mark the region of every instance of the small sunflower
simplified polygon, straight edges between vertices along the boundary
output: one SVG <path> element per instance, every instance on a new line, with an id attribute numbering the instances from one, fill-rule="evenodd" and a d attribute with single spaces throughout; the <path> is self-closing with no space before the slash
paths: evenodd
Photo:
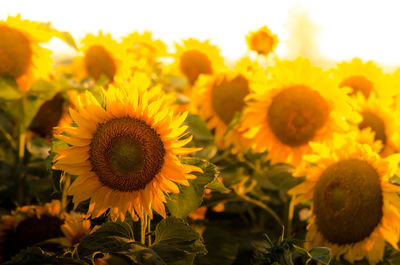
<path id="1" fill-rule="evenodd" d="M 74 196 L 73 201 L 76 207 L 80 202 L 90 198 L 89 215 L 98 216 L 110 208 L 110 215 L 114 221 L 119 217 L 123 220 L 127 211 L 135 218 L 142 218 L 145 211 L 151 218 L 153 209 L 162 216 L 166 216 L 164 205 L 165 199 L 164 192 L 180 193 L 177 184 L 189 185 L 188 180 L 196 177 L 189 172 L 196 171 L 201 171 L 199 168 L 181 163 L 177 156 L 188 154 L 199 149 L 182 147 L 191 141 L 192 137 L 180 140 L 186 133 L 187 126 L 180 126 L 188 113 L 183 114 L 178 117 L 174 116 L 161 96 L 151 99 L 151 95 L 142 88 L 142 80 L 135 75 L 130 83 L 126 82 L 122 88 L 110 85 L 108 91 L 104 91 L 104 108 L 94 97 L 90 92 L 86 92 L 86 96 L 81 98 L 78 110 L 70 109 L 70 114 L 78 127 L 64 127 L 64 132 L 70 136 L 58 135 L 57 137 L 70 145 L 68 148 L 57 150 L 58 154 L 55 158 L 54 168 L 78 176 L 70 187 L 68 193 Z"/>
<path id="2" fill-rule="evenodd" d="M 198 110 L 198 112 L 206 122 L 209 129 L 215 131 L 215 141 L 220 148 L 224 148 L 232 144 L 236 148 L 242 149 L 246 147 L 247 140 L 243 138 L 242 134 L 238 129 L 238 125 L 225 136 L 225 132 L 232 121 L 236 113 L 241 113 L 245 105 L 245 97 L 250 93 L 250 89 L 254 82 L 254 75 L 257 65 L 248 61 L 241 60 L 235 67 L 233 71 L 222 72 L 212 75 L 206 75 L 202 76 L 193 88 L 191 99 L 191 104 L 193 104 L 193 109 Z M 257 71 L 262 71 L 259 67 Z"/>
<path id="3" fill-rule="evenodd" d="M 60 214 L 61 206 L 60 201 L 54 199 L 53 201 L 42 206 L 34 205 L 30 205 L 17 208 L 11 215 L 5 215 L 0 218 L 0 261 L 7 261 L 21 250 L 33 245 L 49 239 L 62 237 L 61 225 L 63 224 L 64 214 Z M 45 244 L 40 247 L 47 251 L 53 251 L 59 248 L 54 244 Z"/>
<path id="4" fill-rule="evenodd" d="M 249 33 L 246 37 L 247 44 L 250 50 L 255 51 L 260 54 L 267 55 L 275 49 L 277 45 L 278 41 L 277 35 L 273 34 L 267 26 L 264 26 L 256 31 L 252 32 Z"/>
<path id="5" fill-rule="evenodd" d="M 61 229 L 64 235 L 64 245 L 73 246 L 79 243 L 81 238 L 91 233 L 98 229 L 98 226 L 96 226 L 91 229 L 91 223 L 87 216 L 81 213 L 73 212 L 65 216 L 64 224 L 61 225 Z"/>
<path id="6" fill-rule="evenodd" d="M 34 80 L 41 78 L 47 78 L 52 71 L 52 65 L 53 61 L 51 57 L 51 51 L 40 46 L 40 43 L 48 42 L 53 36 L 50 31 L 43 27 L 37 22 L 26 20 L 21 20 L 20 15 L 13 17 L 8 17 L 6 21 L 0 21 L 0 77 L 15 77 L 21 91 L 28 91 Z"/>
<path id="7" fill-rule="evenodd" d="M 399 136 L 400 126 L 396 116 L 397 111 L 390 100 L 380 98 L 374 91 L 366 99 L 360 91 L 352 98 L 354 109 L 359 112 L 362 117 L 361 121 L 358 124 L 358 130 L 362 130 L 369 127 L 374 134 L 375 140 L 381 142 L 383 148 L 380 153 L 381 155 L 386 156 L 395 152 L 399 147 Z"/>
<path id="8" fill-rule="evenodd" d="M 382 88 L 384 80 L 384 75 L 381 68 L 379 67 L 372 61 L 364 62 L 359 58 L 355 58 L 350 62 L 343 62 L 338 64 L 336 68 L 332 70 L 333 76 L 337 83 L 340 88 L 345 87 L 350 87 L 352 90 L 352 94 L 355 95 L 359 90 L 367 99 L 373 90 L 378 94 L 382 94 L 381 97 L 385 96 L 388 91 L 387 87 L 384 89 Z"/>
<path id="9" fill-rule="evenodd" d="M 111 83 L 116 76 L 127 77 L 131 74 L 131 65 L 135 62 L 127 52 L 127 50 L 125 46 L 119 43 L 112 38 L 111 34 L 104 34 L 101 30 L 98 35 L 88 34 L 81 41 L 82 46 L 81 46 L 80 51 L 83 55 L 74 57 L 72 63 L 68 66 L 62 66 L 61 72 L 65 72 L 73 75 L 75 81 L 80 82 L 87 78 L 89 78 L 94 81 L 98 81 L 104 75 Z"/>
<path id="10" fill-rule="evenodd" d="M 278 61 L 276 65 L 267 69 L 270 79 L 262 72 L 257 73 L 252 92 L 246 99 L 248 107 L 244 110 L 241 130 L 247 131 L 244 136 L 250 139 L 253 149 L 258 152 L 269 151 L 268 155 L 272 162 L 290 162 L 296 165 L 301 161 L 301 156 L 310 151 L 309 142 L 314 141 L 322 141 L 330 138 L 333 132 L 347 130 L 349 126 L 346 121 L 348 119 L 357 121 L 361 118 L 353 111 L 348 103 L 348 98 L 344 92 L 335 87 L 327 73 L 320 68 L 312 65 L 307 59 L 299 58 L 294 61 Z"/>
<path id="11" fill-rule="evenodd" d="M 175 44 L 176 49 L 175 58 L 175 62 L 172 68 L 175 68 L 182 74 L 186 77 L 190 85 L 194 85 L 198 78 L 202 74 L 212 74 L 226 68 L 224 64 L 224 60 L 220 53 L 219 49 L 215 46 L 210 44 L 208 40 L 203 42 L 197 40 L 192 38 L 190 38 L 182 41 L 182 45 Z"/>
<path id="12" fill-rule="evenodd" d="M 394 174 L 398 173 L 399 155 L 393 155 L 384 159 L 374 152 L 369 145 L 356 143 L 353 138 L 342 135 L 336 135 L 334 140 L 329 144 L 311 143 L 313 154 L 307 155 L 302 158 L 307 162 L 294 174 L 298 176 L 306 176 L 306 181 L 288 192 L 292 195 L 300 195 L 295 201 L 312 199 L 312 211 L 313 215 L 309 223 L 305 243 L 307 249 L 317 246 L 324 246 L 330 248 L 333 255 L 338 259 L 342 257 L 351 262 L 362 259 L 366 256 L 370 264 L 375 264 L 382 260 L 386 240 L 396 249 L 400 230 L 400 201 L 398 194 L 400 187 L 390 184 L 389 180 Z"/>

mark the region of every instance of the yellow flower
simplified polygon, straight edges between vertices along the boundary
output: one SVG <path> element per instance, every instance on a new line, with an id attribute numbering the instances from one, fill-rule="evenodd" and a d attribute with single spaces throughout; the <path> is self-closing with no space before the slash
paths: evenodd
<path id="1" fill-rule="evenodd" d="M 399 149 L 399 138 L 400 126 L 396 115 L 398 111 L 388 99 L 383 99 L 378 96 L 372 91 L 367 99 L 360 91 L 352 98 L 354 109 L 359 112 L 363 119 L 358 124 L 358 130 L 362 130 L 369 127 L 374 134 L 374 139 L 382 144 L 383 148 L 380 153 L 383 157 L 393 153 Z"/>
<path id="2" fill-rule="evenodd" d="M 225 136 L 225 132 L 232 121 L 236 113 L 241 113 L 245 105 L 245 98 L 250 92 L 250 88 L 254 82 L 254 74 L 257 70 L 257 64 L 242 60 L 238 63 L 233 71 L 222 72 L 212 75 L 205 75 L 201 77 L 193 88 L 191 98 L 192 110 L 198 110 L 198 112 L 206 122 L 209 129 L 215 131 L 215 141 L 220 148 L 227 147 L 233 143 L 234 150 L 248 148 L 247 140 L 243 138 L 242 134 L 238 129 L 238 125 Z M 259 67 L 257 71 L 262 71 Z"/>
<path id="3" fill-rule="evenodd" d="M 207 41 L 201 42 L 195 39 L 190 38 L 182 41 L 182 45 L 175 44 L 176 49 L 175 58 L 175 62 L 172 67 L 179 72 L 185 76 L 188 80 L 190 85 L 194 85 L 200 74 L 212 74 L 226 68 L 224 64 L 224 59 L 220 55 L 220 51 L 216 46 L 212 45 Z"/>
<path id="4" fill-rule="evenodd" d="M 119 88 L 110 84 L 108 91 L 104 91 L 104 102 L 99 103 L 90 92 L 86 92 L 86 96 L 81 98 L 77 110 L 70 109 L 70 114 L 78 127 L 64 127 L 64 132 L 70 136 L 60 135 L 56 137 L 72 146 L 58 150 L 55 160 L 54 168 L 78 176 L 70 187 L 68 193 L 74 196 L 73 201 L 76 207 L 80 202 L 90 198 L 89 215 L 98 216 L 110 208 L 110 215 L 114 221 L 119 217 L 123 220 L 127 211 L 135 218 L 143 218 L 143 214 L 147 213 L 151 218 L 153 209 L 162 216 L 166 216 L 164 205 L 165 199 L 164 192 L 180 193 L 176 183 L 189 186 L 188 179 L 196 177 L 189 172 L 196 171 L 201 171 L 199 168 L 181 163 L 178 156 L 194 152 L 197 148 L 184 148 L 183 146 L 191 141 L 192 137 L 181 138 L 186 135 L 187 126 L 180 126 L 188 113 L 183 114 L 178 117 L 174 116 L 161 96 L 157 98 L 151 96 L 143 87 L 150 81 L 143 79 L 143 75 L 135 75 L 130 82 L 121 83 Z"/>
<path id="5" fill-rule="evenodd" d="M 3 215 L 0 220 L 0 261 L 7 261 L 21 250 L 40 242 L 50 239 L 62 237 L 61 227 L 65 215 L 60 213 L 61 207 L 60 201 L 54 199 L 53 201 L 42 206 L 34 205 L 29 205 L 17 208 L 11 215 Z M 54 244 L 41 245 L 41 248 L 47 251 L 52 251 L 57 250 L 57 246 Z"/>
<path id="6" fill-rule="evenodd" d="M 364 63 L 360 58 L 355 58 L 350 62 L 343 62 L 338 64 L 336 68 L 332 70 L 333 75 L 337 83 L 340 88 L 345 87 L 350 87 L 352 90 L 352 94 L 355 95 L 359 90 L 367 99 L 373 90 L 382 97 L 389 92 L 388 87 L 383 85 L 384 80 L 384 76 L 381 68 L 371 61 Z"/>
<path id="7" fill-rule="evenodd" d="M 273 34 L 267 26 L 264 26 L 256 31 L 252 32 L 249 33 L 246 37 L 247 44 L 250 50 L 256 51 L 257 53 L 267 55 L 271 52 L 276 48 L 278 42 L 277 35 Z"/>
<path id="8" fill-rule="evenodd" d="M 146 31 L 142 33 L 137 32 L 133 32 L 126 37 L 122 41 L 127 48 L 129 53 L 133 53 L 140 57 L 145 57 L 149 59 L 154 59 L 158 57 L 167 56 L 167 48 L 165 44 L 161 40 L 157 40 L 153 39 L 152 32 Z"/>
<path id="9" fill-rule="evenodd" d="M 246 98 L 248 107 L 244 112 L 241 130 L 247 130 L 244 136 L 250 140 L 255 151 L 260 152 L 268 150 L 268 155 L 272 162 L 290 162 L 296 165 L 301 161 L 301 156 L 310 151 L 309 142 L 314 141 L 323 141 L 329 139 L 334 131 L 347 130 L 349 126 L 346 121 L 348 119 L 357 121 L 361 118 L 353 111 L 348 103 L 348 98 L 344 92 L 335 87 L 327 73 L 320 68 L 312 65 L 307 59 L 299 58 L 294 61 L 278 61 L 276 65 L 267 69 L 270 79 L 262 72 L 257 73 L 256 80 L 252 93 Z"/>
<path id="10" fill-rule="evenodd" d="M 93 81 L 98 81 L 102 76 L 107 78 L 111 82 L 118 76 L 123 78 L 128 77 L 131 73 L 131 67 L 135 62 L 133 58 L 127 53 L 127 49 L 124 45 L 120 44 L 111 37 L 111 34 L 104 34 L 101 30 L 98 35 L 88 34 L 81 41 L 82 45 L 79 51 L 84 55 L 80 55 L 73 58 L 73 62 L 68 66 L 62 66 L 60 71 L 65 73 L 72 74 L 76 82 L 82 82 L 85 78 L 89 78 Z"/>
<path id="11" fill-rule="evenodd" d="M 0 21 L 0 77 L 15 77 L 22 92 L 23 91 L 28 91 L 34 80 L 41 78 L 47 78 L 52 70 L 52 65 L 53 61 L 51 57 L 51 51 L 40 46 L 39 43 L 48 42 L 53 35 L 46 28 L 41 26 L 39 23 L 21 19 L 20 15 L 13 17 L 8 17 L 6 21 Z"/>
<path id="12" fill-rule="evenodd" d="M 288 192 L 292 195 L 300 195 L 295 202 L 312 199 L 312 209 L 313 215 L 311 219 L 305 241 L 305 245 L 307 249 L 318 246 L 330 247 L 332 255 L 338 259 L 342 257 L 352 263 L 367 256 L 370 264 L 375 264 L 382 260 L 386 240 L 396 249 L 400 230 L 400 201 L 398 194 L 400 187 L 389 183 L 389 179 L 398 172 L 398 166 L 400 159 L 400 155 L 393 155 L 384 159 L 374 152 L 369 145 L 356 143 L 352 137 L 337 134 L 329 145 L 320 144 L 315 142 L 311 144 L 313 154 L 302 157 L 306 163 L 296 171 L 295 176 L 306 176 L 306 181 Z"/>
<path id="13" fill-rule="evenodd" d="M 64 235 L 64 245 L 73 246 L 79 243 L 81 238 L 90 233 L 98 229 L 98 226 L 96 226 L 92 229 L 90 229 L 91 223 L 87 216 L 81 213 L 73 212 L 69 214 L 66 214 L 64 222 L 65 223 L 61 225 L 61 229 Z"/>

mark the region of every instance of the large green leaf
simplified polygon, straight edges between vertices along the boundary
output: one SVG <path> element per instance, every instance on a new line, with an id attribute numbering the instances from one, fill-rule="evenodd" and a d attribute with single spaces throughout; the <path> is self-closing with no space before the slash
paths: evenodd
<path id="1" fill-rule="evenodd" d="M 10 78 L 0 77 L 0 101 L 4 101 L 15 100 L 21 98 L 22 95 L 15 80 L 16 79 Z"/>
<path id="2" fill-rule="evenodd" d="M 176 217 L 180 218 L 184 218 L 191 212 L 200 206 L 203 200 L 204 192 L 206 186 L 212 183 L 217 178 L 218 174 L 215 165 L 205 160 L 200 159 L 196 158 L 183 158 L 181 163 L 187 164 L 194 165 L 202 169 L 204 173 L 193 173 L 198 177 L 193 180 L 189 180 L 189 186 L 179 185 L 180 191 L 179 193 L 170 194 L 167 198 L 167 207 L 171 214 Z"/>
<path id="3" fill-rule="evenodd" d="M 182 220 L 184 219 L 180 219 L 173 217 L 168 218 L 164 219 L 156 226 L 155 233 L 155 240 L 153 246 L 166 246 L 178 249 L 193 254 L 203 254 L 203 255 L 207 253 L 202 237 L 193 229 Z"/>

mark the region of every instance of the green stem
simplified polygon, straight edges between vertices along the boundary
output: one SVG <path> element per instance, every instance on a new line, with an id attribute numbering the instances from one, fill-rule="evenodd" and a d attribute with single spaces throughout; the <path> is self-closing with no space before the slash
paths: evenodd
<path id="1" fill-rule="evenodd" d="M 23 205 L 22 204 L 24 200 L 24 178 L 25 178 L 21 171 L 23 164 L 23 160 L 25 153 L 25 149 L 26 133 L 24 132 L 21 133 L 21 129 L 19 130 L 18 147 L 17 170 L 16 186 L 17 194 L 17 201 L 19 205 Z"/>
<path id="2" fill-rule="evenodd" d="M 276 221 L 281 227 L 283 223 L 280 217 L 269 207 L 265 204 L 260 201 L 253 199 L 244 194 L 241 194 L 237 193 L 237 195 L 246 201 L 260 207 L 261 208 L 268 212 Z"/>
<path id="3" fill-rule="evenodd" d="M 147 217 L 148 219 L 147 212 L 146 214 L 144 210 L 143 213 L 143 219 L 140 220 L 141 228 L 141 232 L 140 234 L 141 238 L 141 242 L 144 246 L 145 244 L 145 238 L 147 222 Z"/>

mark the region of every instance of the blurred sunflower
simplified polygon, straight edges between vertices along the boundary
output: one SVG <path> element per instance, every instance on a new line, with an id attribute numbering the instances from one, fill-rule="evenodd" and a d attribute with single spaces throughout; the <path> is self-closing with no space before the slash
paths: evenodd
<path id="1" fill-rule="evenodd" d="M 366 256 L 370 264 L 375 264 L 382 260 L 386 240 L 396 249 L 400 230 L 400 201 L 398 194 L 400 187 L 389 183 L 389 178 L 398 173 L 399 155 L 393 155 L 383 159 L 367 145 L 355 143 L 353 138 L 342 135 L 336 135 L 334 141 L 329 145 L 313 142 L 311 146 L 314 154 L 307 155 L 302 158 L 307 162 L 294 174 L 298 176 L 306 176 L 306 181 L 288 192 L 292 195 L 300 195 L 295 201 L 312 199 L 312 207 L 313 216 L 308 226 L 308 230 L 304 244 L 307 249 L 317 246 L 329 247 L 333 255 L 338 259 L 342 257 L 352 263 Z M 308 166 L 310 162 L 314 166 Z"/>
<path id="2" fill-rule="evenodd" d="M 104 34 L 101 30 L 98 35 L 88 34 L 81 41 L 82 46 L 81 46 L 80 51 L 83 55 L 75 56 L 71 64 L 67 66 L 62 65 L 58 71 L 72 75 L 75 81 L 79 83 L 88 78 L 96 82 L 103 76 L 107 78 L 111 83 L 116 76 L 127 77 L 131 74 L 131 65 L 135 63 L 132 57 L 127 52 L 127 48 L 113 39 L 110 34 Z"/>
<path id="3" fill-rule="evenodd" d="M 53 61 L 51 57 L 51 51 L 40 46 L 39 43 L 47 42 L 54 36 L 47 28 L 42 26 L 37 22 L 26 20 L 21 20 L 20 15 L 13 17 L 9 16 L 6 21 L 0 21 L 0 77 L 12 77 L 16 79 L 21 91 L 28 91 L 34 80 L 41 78 L 47 78 L 52 71 L 52 65 Z"/>
<path id="4" fill-rule="evenodd" d="M 384 76 L 381 68 L 377 66 L 374 62 L 370 61 L 365 63 L 359 58 L 355 58 L 350 62 L 343 62 L 338 64 L 336 68 L 332 70 L 333 76 L 338 83 L 339 88 L 346 87 L 350 87 L 352 90 L 352 94 L 355 95 L 359 90 L 367 99 L 373 90 L 374 91 L 379 94 L 383 94 L 388 92 L 387 89 L 379 89 L 382 85 L 383 80 Z"/>
<path id="5" fill-rule="evenodd" d="M 134 32 L 123 38 L 122 42 L 128 49 L 128 53 L 132 53 L 140 58 L 144 57 L 152 61 L 159 57 L 167 56 L 167 46 L 161 40 L 153 39 L 152 33 L 148 31 L 142 32 L 144 33 Z"/>
<path id="6" fill-rule="evenodd" d="M 255 51 L 260 54 L 267 55 L 275 49 L 277 45 L 278 41 L 277 35 L 273 34 L 267 26 L 264 26 L 256 31 L 252 32 L 249 33 L 246 37 L 247 44 L 249 49 L 253 51 Z"/>
<path id="7" fill-rule="evenodd" d="M 165 199 L 164 192 L 180 193 L 177 184 L 189 185 L 188 180 L 196 177 L 189 172 L 202 170 L 199 168 L 181 163 L 177 156 L 193 153 L 198 148 L 184 148 L 183 146 L 191 141 L 192 137 L 180 140 L 186 133 L 187 126 L 180 126 L 188 113 L 183 114 L 178 117 L 174 116 L 162 96 L 150 100 L 151 95 L 143 88 L 144 84 L 142 79 L 135 75 L 125 87 L 121 88 L 110 85 L 108 91 L 104 91 L 104 109 L 91 93 L 86 91 L 86 97 L 81 97 L 80 104 L 76 110 L 70 108 L 70 114 L 78 127 L 63 127 L 63 131 L 70 136 L 60 135 L 56 136 L 72 146 L 55 151 L 59 154 L 54 158 L 54 168 L 59 169 L 78 176 L 70 187 L 68 193 L 74 196 L 73 201 L 76 207 L 80 202 L 90 198 L 89 214 L 93 216 L 99 216 L 109 208 L 112 219 L 116 220 L 119 216 L 123 221 L 127 211 L 136 219 L 137 215 L 142 219 L 145 212 L 151 217 L 153 209 L 162 216 L 166 216 L 164 205 Z"/>
<path id="8" fill-rule="evenodd" d="M 189 82 L 190 85 L 194 85 L 198 78 L 202 74 L 212 74 L 226 68 L 224 64 L 224 60 L 220 53 L 219 49 L 215 46 L 210 44 L 208 40 L 203 42 L 197 40 L 192 38 L 190 38 L 182 41 L 182 45 L 175 44 L 176 49 L 175 58 L 175 62 L 172 66 L 174 70 L 179 72 L 185 76 Z"/>
<path id="9" fill-rule="evenodd" d="M 360 91 L 352 99 L 355 110 L 359 112 L 363 119 L 358 124 L 358 129 L 362 130 L 369 127 L 374 134 L 374 139 L 381 142 L 383 148 L 380 153 L 381 155 L 386 156 L 395 152 L 399 147 L 399 138 L 400 126 L 396 114 L 398 111 L 393 106 L 392 101 L 388 101 L 387 99 L 383 99 L 377 96 L 375 92 L 370 93 L 369 97 L 366 99 Z"/>
<path id="10" fill-rule="evenodd" d="M 206 121 L 207 125 L 210 130 L 215 130 L 215 141 L 220 148 L 227 147 L 233 143 L 234 150 L 241 149 L 248 147 L 245 143 L 249 142 L 243 138 L 242 134 L 238 129 L 238 123 L 225 137 L 225 132 L 235 116 L 236 113 L 241 113 L 245 105 L 245 98 L 250 92 L 251 87 L 254 82 L 254 72 L 259 71 L 263 71 L 256 64 L 245 60 L 241 60 L 236 65 L 233 71 L 222 72 L 212 75 L 205 75 L 201 77 L 193 88 L 191 99 L 192 109 L 197 110 L 200 115 Z"/>
<path id="11" fill-rule="evenodd" d="M 0 218 L 0 261 L 7 261 L 21 250 L 33 245 L 49 239 L 62 237 L 63 235 L 61 228 L 63 223 L 64 215 L 60 213 L 61 208 L 60 201 L 54 200 L 53 201 L 44 205 L 45 206 L 32 205 L 20 207 L 13 211 L 11 215 L 5 215 Z M 40 247 L 46 251 L 54 251 L 58 249 L 58 245 L 49 243 L 48 244 L 40 245 Z"/>
<path id="12" fill-rule="evenodd" d="M 61 225 L 61 229 L 65 237 L 63 238 L 64 242 L 63 241 L 64 245 L 69 246 L 73 246 L 79 243 L 81 238 L 88 234 L 97 230 L 99 226 L 94 226 L 91 230 L 91 223 L 87 216 L 81 213 L 73 212 L 66 215 L 63 224 Z"/>
<path id="13" fill-rule="evenodd" d="M 359 115 L 353 111 L 348 103 L 349 99 L 344 92 L 335 87 L 328 74 L 318 67 L 312 65 L 309 60 L 302 58 L 292 61 L 278 61 L 276 65 L 267 69 L 271 77 L 267 78 L 263 72 L 256 73 L 256 81 L 251 94 L 246 99 L 248 107 L 244 110 L 241 130 L 248 131 L 243 135 L 250 140 L 255 151 L 260 152 L 269 151 L 268 155 L 272 162 L 290 162 L 296 165 L 301 161 L 301 156 L 310 151 L 309 142 L 314 141 L 323 141 L 329 139 L 333 132 L 347 130 L 349 127 L 346 121 L 348 119 L 356 121 L 360 119 Z"/>

